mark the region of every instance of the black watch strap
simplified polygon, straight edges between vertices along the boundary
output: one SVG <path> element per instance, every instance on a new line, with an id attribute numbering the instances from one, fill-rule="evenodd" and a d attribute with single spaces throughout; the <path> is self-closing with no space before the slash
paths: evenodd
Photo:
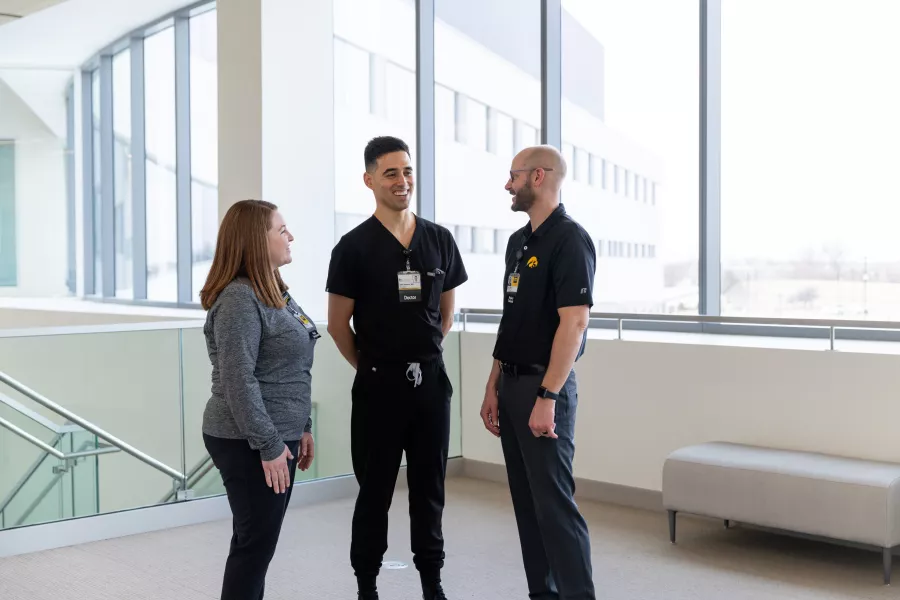
<path id="1" fill-rule="evenodd" d="M 538 396 L 543 398 L 555 400 L 559 400 L 559 394 L 557 393 L 551 392 L 543 386 L 541 386 L 538 391 Z"/>

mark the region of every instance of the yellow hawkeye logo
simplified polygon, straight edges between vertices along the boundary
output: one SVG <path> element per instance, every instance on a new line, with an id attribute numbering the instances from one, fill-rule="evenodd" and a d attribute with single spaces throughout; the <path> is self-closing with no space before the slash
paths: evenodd
<path id="1" fill-rule="evenodd" d="M 538 266 L 538 260 L 536 256 L 532 256 L 527 262 L 527 266 L 530 268 L 534 268 Z"/>

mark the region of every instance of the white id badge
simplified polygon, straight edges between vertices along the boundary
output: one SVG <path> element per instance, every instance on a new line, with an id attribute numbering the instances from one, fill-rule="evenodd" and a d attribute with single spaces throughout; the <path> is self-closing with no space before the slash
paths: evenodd
<path id="1" fill-rule="evenodd" d="M 520 275 L 517 273 L 511 273 L 508 280 L 507 293 L 514 294 L 518 292 L 519 279 Z"/>
<path id="2" fill-rule="evenodd" d="M 416 271 L 403 271 L 398 273 L 398 289 L 400 302 L 420 302 L 422 299 L 421 274 Z"/>
<path id="3" fill-rule="evenodd" d="M 520 274 L 515 272 L 510 274 L 508 279 L 507 286 L 507 303 L 513 304 L 518 291 L 519 282 Z"/>

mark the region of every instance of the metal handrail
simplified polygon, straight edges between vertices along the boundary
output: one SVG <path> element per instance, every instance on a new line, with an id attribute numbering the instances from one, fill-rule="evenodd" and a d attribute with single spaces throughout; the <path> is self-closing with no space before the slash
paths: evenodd
<path id="1" fill-rule="evenodd" d="M 185 488 L 189 489 L 193 488 L 202 478 L 214 468 L 212 458 L 208 454 L 203 458 L 188 472 Z M 172 489 L 161 499 L 161 503 L 166 503 L 177 497 L 177 490 Z"/>
<path id="2" fill-rule="evenodd" d="M 651 313 L 616 313 L 590 312 L 590 318 L 594 320 L 622 321 L 631 322 L 678 322 L 689 323 L 732 324 L 809 327 L 844 329 L 869 329 L 900 330 L 900 321 L 872 321 L 782 318 L 698 315 L 675 315 Z M 503 314 L 502 309 L 491 309 L 463 308 L 459 311 L 463 318 L 467 315 L 499 316 Z"/>
<path id="3" fill-rule="evenodd" d="M 0 381 L 48 409 L 76 424 L 151 467 L 164 473 L 184 484 L 186 480 L 185 476 L 177 470 L 170 467 L 117 438 L 109 433 L 52 401 L 4 373 L 0 371 Z M 25 438 L 46 450 L 46 444 L 17 427 L 11 423 L 5 422 L 17 429 Z M 59 451 L 52 449 L 50 453 L 59 458 L 65 458 Z"/>
<path id="4" fill-rule="evenodd" d="M 17 426 L 3 417 L 0 417 L 0 425 L 21 437 L 44 451 L 44 452 L 62 460 L 81 458 L 98 455 L 119 452 L 120 448 L 113 446 L 101 446 L 93 450 L 81 451 L 67 454 L 60 451 Z"/>
<path id="5" fill-rule="evenodd" d="M 37 471 L 42 463 L 50 454 L 44 451 L 14 486 L 0 504 L 0 529 L 5 528 L 5 513 L 6 509 L 24 486 Z M 63 434 L 57 433 L 51 441 L 50 446 L 54 448 L 58 442 L 62 439 Z"/>

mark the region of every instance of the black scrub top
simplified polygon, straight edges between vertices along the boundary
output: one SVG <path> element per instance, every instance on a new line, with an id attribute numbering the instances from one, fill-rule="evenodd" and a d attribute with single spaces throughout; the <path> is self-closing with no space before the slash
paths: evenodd
<path id="1" fill-rule="evenodd" d="M 407 250 L 378 219 L 372 216 L 342 237 L 332 252 L 326 287 L 326 292 L 353 299 L 355 303 L 353 317 L 357 348 L 361 356 L 370 360 L 394 362 L 425 362 L 439 358 L 442 354 L 443 335 L 440 308 L 441 294 L 463 284 L 468 278 L 458 247 L 448 229 L 416 216 L 416 229 Z"/>

